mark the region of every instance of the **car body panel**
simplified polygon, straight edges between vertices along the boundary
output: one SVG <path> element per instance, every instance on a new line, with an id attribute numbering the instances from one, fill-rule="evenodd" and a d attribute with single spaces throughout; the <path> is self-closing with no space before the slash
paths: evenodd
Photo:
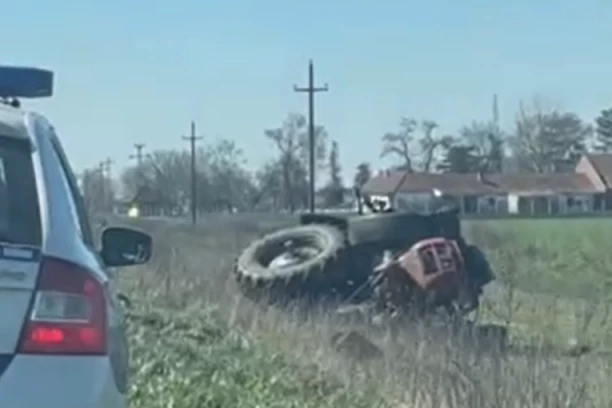
<path id="1" fill-rule="evenodd" d="M 40 216 L 41 240 L 40 245 L 33 247 L 13 245 L 0 240 L 0 367 L 0 406 L 14 408 L 43 406 L 47 408 L 122 408 L 126 406 L 128 383 L 128 353 L 123 306 L 119 300 L 113 273 L 107 270 L 95 245 L 90 225 L 76 178 L 53 127 L 44 117 L 38 114 L 0 105 L 0 146 L 3 138 L 29 141 Z M 15 353 L 39 274 L 40 256 L 49 256 L 62 259 L 75 264 L 87 271 L 104 287 L 107 311 L 108 356 L 27 355 Z M 27 260 L 29 250 L 33 257 Z"/>
<path id="2" fill-rule="evenodd" d="M 52 356 L 16 355 L 5 370 L 0 379 L 0 407 L 23 408 L 41 407 L 50 408 L 126 408 L 125 397 L 116 388 L 112 375 L 109 359 L 103 356 Z"/>
<path id="3" fill-rule="evenodd" d="M 18 247 L 0 243 L 0 322 L 0 354 L 11 353 L 15 351 L 28 310 L 39 269 L 39 259 L 38 250 L 20 246 Z M 14 259 L 19 253 L 24 259 L 20 260 Z M 5 254 L 14 255 L 6 258 Z"/>

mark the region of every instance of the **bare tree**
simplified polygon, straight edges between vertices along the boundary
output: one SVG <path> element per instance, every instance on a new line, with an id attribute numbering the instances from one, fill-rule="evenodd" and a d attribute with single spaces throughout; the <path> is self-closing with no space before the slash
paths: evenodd
<path id="1" fill-rule="evenodd" d="M 257 193 L 254 197 L 252 203 L 252 208 L 261 208 L 274 211 L 282 210 L 285 207 L 284 178 L 281 160 L 273 160 L 264 164 L 260 170 L 258 170 L 255 177 L 257 181 Z"/>
<path id="2" fill-rule="evenodd" d="M 208 169 L 208 192 L 206 192 L 209 196 L 214 192 L 213 206 L 218 210 L 224 211 L 225 210 L 232 211 L 249 209 L 255 193 L 255 186 L 250 173 L 245 169 L 246 161 L 243 150 L 236 145 L 233 141 L 226 139 L 220 139 L 216 143 L 209 147 L 208 160 L 209 164 Z"/>
<path id="3" fill-rule="evenodd" d="M 189 183 L 190 177 L 189 156 L 186 151 L 174 150 L 157 150 L 145 156 L 140 166 L 134 166 L 124 169 L 121 177 L 124 189 L 128 197 L 135 197 L 141 189 L 145 187 L 155 191 L 158 196 L 163 198 L 167 207 L 174 207 L 174 209 L 182 209 L 187 203 L 189 195 Z M 200 161 L 204 161 L 200 153 Z"/>
<path id="4" fill-rule="evenodd" d="M 361 162 L 357 167 L 356 173 L 354 177 L 354 186 L 360 188 L 371 178 L 372 174 L 370 164 L 365 162 Z"/>
<path id="5" fill-rule="evenodd" d="M 344 186 L 341 174 L 341 168 L 340 164 L 338 143 L 333 140 L 329 158 L 329 164 L 330 178 L 327 184 L 324 188 L 325 200 L 325 205 L 329 207 L 333 207 L 343 203 L 344 191 Z"/>
<path id="6" fill-rule="evenodd" d="M 86 207 L 91 214 L 100 213 L 112 212 L 112 204 L 114 201 L 114 187 L 112 181 L 104 175 L 104 173 L 98 168 L 84 170 L 81 176 L 81 182 L 82 192 Z"/>
<path id="7" fill-rule="evenodd" d="M 515 134 L 513 140 L 513 145 L 517 158 L 522 169 L 539 173 L 545 173 L 567 171 L 571 169 L 586 150 L 586 145 L 593 133 L 592 127 L 584 122 L 577 114 L 570 112 L 561 112 L 555 109 L 545 109 L 537 102 L 534 107 L 528 112 L 522 105 L 517 115 Z"/>
<path id="8" fill-rule="evenodd" d="M 505 136 L 493 122 L 485 122 L 473 121 L 470 125 L 464 126 L 460 131 L 460 139 L 463 144 L 470 147 L 473 155 L 478 159 L 478 166 L 481 171 L 490 172 L 502 172 L 503 168 Z"/>
<path id="9" fill-rule="evenodd" d="M 287 205 L 292 213 L 295 209 L 294 185 L 301 184 L 296 177 L 301 175 L 303 169 L 307 168 L 309 145 L 306 119 L 302 114 L 289 113 L 281 127 L 273 129 L 265 130 L 265 136 L 274 143 L 279 151 L 281 165 L 283 176 L 283 182 Z M 315 130 L 315 156 L 318 163 L 322 163 L 326 152 L 326 144 L 327 134 L 325 130 L 322 126 L 318 126 Z M 324 167 L 324 162 L 318 167 Z"/>
<path id="10" fill-rule="evenodd" d="M 414 138 L 414 133 L 418 124 L 416 120 L 411 118 L 403 117 L 400 121 L 400 130 L 394 133 L 390 132 L 382 136 L 383 148 L 380 157 L 394 156 L 400 159 L 402 163 L 399 167 L 407 171 L 413 171 L 412 152 L 412 145 Z"/>
<path id="11" fill-rule="evenodd" d="M 483 158 L 487 156 L 490 150 L 490 136 L 494 131 L 494 127 L 492 123 L 489 122 L 473 121 L 468 125 L 464 126 L 460 129 L 459 134 L 461 140 L 464 144 L 473 148 L 474 154 L 478 157 Z"/>
<path id="12" fill-rule="evenodd" d="M 430 172 L 437 159 L 437 154 L 441 148 L 447 148 L 452 144 L 453 140 L 452 136 L 447 135 L 441 136 L 436 135 L 434 131 L 438 128 L 438 124 L 432 120 L 422 120 L 421 125 L 423 135 L 421 139 L 419 139 L 419 144 L 421 149 L 422 159 L 421 167 L 424 172 Z"/>
<path id="13" fill-rule="evenodd" d="M 233 141 L 226 139 L 219 139 L 210 144 L 206 144 L 199 147 L 196 153 L 197 167 L 198 201 L 199 211 L 231 211 L 249 208 L 254 194 L 255 187 L 250 174 L 245 168 L 245 161 L 242 150 L 237 147 Z M 145 156 L 140 167 L 134 166 L 126 168 L 121 177 L 124 189 L 128 197 L 134 197 L 145 186 L 164 201 L 160 204 L 175 212 L 183 212 L 187 210 L 190 198 L 190 181 L 191 177 L 190 154 L 184 150 L 157 150 Z"/>

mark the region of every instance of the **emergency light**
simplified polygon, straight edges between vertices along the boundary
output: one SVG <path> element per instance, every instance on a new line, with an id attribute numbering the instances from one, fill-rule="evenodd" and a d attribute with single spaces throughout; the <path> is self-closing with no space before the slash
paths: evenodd
<path id="1" fill-rule="evenodd" d="M 0 66 L 0 99 L 7 100 L 11 99 L 16 100 L 19 98 L 36 98 L 49 97 L 53 95 L 53 71 L 32 67 Z"/>

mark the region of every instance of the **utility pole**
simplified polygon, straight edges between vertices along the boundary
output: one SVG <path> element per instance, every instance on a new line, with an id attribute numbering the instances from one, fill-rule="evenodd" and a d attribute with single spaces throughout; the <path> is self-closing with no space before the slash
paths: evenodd
<path id="1" fill-rule="evenodd" d="M 143 143 L 136 143 L 132 146 L 135 148 L 136 153 L 129 156 L 130 159 L 136 159 L 137 163 L 137 167 L 136 168 L 138 177 L 140 180 L 140 188 L 142 188 L 145 183 L 145 179 L 142 168 L 143 158 L 143 152 L 142 152 L 146 145 Z"/>
<path id="2" fill-rule="evenodd" d="M 101 207 L 101 211 L 105 212 L 106 208 L 106 199 L 107 193 L 106 194 L 105 172 L 105 162 L 103 161 L 98 164 L 97 169 L 100 175 L 100 181 Z"/>
<path id="3" fill-rule="evenodd" d="M 115 161 L 110 158 L 109 157 L 100 164 L 102 172 L 106 175 L 104 176 L 110 179 L 111 177 L 111 166 L 115 163 L 113 162 Z"/>
<path id="4" fill-rule="evenodd" d="M 146 144 L 140 143 L 136 143 L 133 145 L 136 151 L 136 153 L 129 156 L 130 159 L 136 159 L 138 168 L 140 168 L 142 164 L 143 156 L 142 150 L 144 149 L 145 145 Z"/>
<path id="5" fill-rule="evenodd" d="M 498 99 L 497 94 L 494 94 L 493 97 L 492 114 L 493 112 L 493 123 L 496 134 L 496 136 L 498 136 L 499 130 L 499 118 Z"/>
<path id="6" fill-rule="evenodd" d="M 108 158 L 101 163 L 100 162 L 100 166 L 102 174 L 102 184 L 103 202 L 105 210 L 112 210 L 113 205 L 112 200 L 112 188 L 111 167 L 114 162 L 111 158 Z"/>
<path id="7" fill-rule="evenodd" d="M 190 142 L 191 168 L 191 211 L 192 223 L 194 226 L 197 222 L 197 180 L 196 157 L 196 142 L 203 139 L 202 137 L 196 137 L 196 129 L 195 122 L 191 120 L 191 133 L 189 137 L 182 136 L 182 139 Z"/>
<path id="8" fill-rule="evenodd" d="M 327 92 L 329 89 L 327 83 L 322 87 L 314 87 L 314 68 L 312 58 L 309 61 L 309 78 L 308 87 L 299 87 L 294 84 L 294 92 L 308 92 L 309 126 L 309 202 L 310 212 L 315 213 L 315 135 L 314 112 L 314 94 L 318 92 Z"/>

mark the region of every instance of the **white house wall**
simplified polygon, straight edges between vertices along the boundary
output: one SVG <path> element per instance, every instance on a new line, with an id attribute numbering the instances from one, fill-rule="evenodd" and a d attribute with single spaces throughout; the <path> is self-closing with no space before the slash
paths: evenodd
<path id="1" fill-rule="evenodd" d="M 518 214 L 519 212 L 519 196 L 515 194 L 509 194 L 508 197 L 508 213 L 513 214 Z"/>
<path id="2" fill-rule="evenodd" d="M 586 194 L 561 194 L 559 195 L 553 195 L 549 196 L 549 208 L 552 209 L 552 200 L 558 200 L 559 208 L 559 213 L 584 212 L 589 212 L 594 210 L 594 199 L 592 195 Z M 508 206 L 508 213 L 513 214 L 519 214 L 519 200 L 522 196 L 518 194 L 509 194 L 507 198 Z M 568 201 L 574 200 L 574 204 L 573 208 L 569 205 Z M 533 196 L 527 196 L 528 198 L 533 199 Z"/>
<path id="3" fill-rule="evenodd" d="M 478 213 L 502 213 L 519 214 L 519 202 L 522 196 L 531 200 L 536 197 L 531 195 L 524 196 L 519 193 L 504 195 L 497 195 L 481 196 L 477 198 Z M 375 196 L 370 197 L 383 201 L 398 210 L 418 208 L 427 212 L 429 204 L 432 200 L 434 194 L 427 192 L 421 193 L 398 193 L 393 197 L 385 195 Z M 594 205 L 594 197 L 590 194 L 561 194 L 549 196 L 549 209 L 553 208 L 550 200 L 558 200 L 559 205 L 558 209 L 559 213 L 586 212 L 593 211 Z M 573 199 L 574 207 L 569 205 Z M 490 207 L 490 201 L 494 203 Z M 463 198 L 460 195 L 456 198 Z"/>

